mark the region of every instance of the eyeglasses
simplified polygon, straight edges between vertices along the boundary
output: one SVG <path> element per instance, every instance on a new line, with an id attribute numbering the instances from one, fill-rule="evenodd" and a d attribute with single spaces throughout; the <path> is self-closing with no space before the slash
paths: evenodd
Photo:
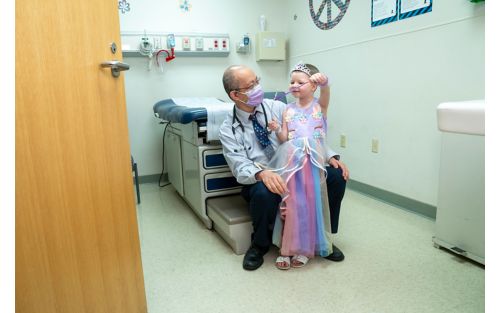
<path id="1" fill-rule="evenodd" d="M 233 90 L 236 91 L 248 90 L 252 89 L 260 83 L 260 77 L 256 77 L 254 81 L 252 82 L 250 86 L 242 88 L 237 88 Z"/>

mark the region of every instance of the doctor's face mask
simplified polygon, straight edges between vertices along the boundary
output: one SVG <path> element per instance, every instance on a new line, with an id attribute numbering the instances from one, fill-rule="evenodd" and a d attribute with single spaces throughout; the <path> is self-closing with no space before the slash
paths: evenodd
<path id="1" fill-rule="evenodd" d="M 257 84 L 250 90 L 244 93 L 248 98 L 245 104 L 255 107 L 261 104 L 264 98 L 264 93 L 260 84 Z"/>

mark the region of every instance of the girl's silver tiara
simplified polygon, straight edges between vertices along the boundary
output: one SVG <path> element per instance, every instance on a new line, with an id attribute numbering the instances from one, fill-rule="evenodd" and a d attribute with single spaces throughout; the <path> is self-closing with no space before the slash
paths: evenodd
<path id="1" fill-rule="evenodd" d="M 304 64 L 301 62 L 300 62 L 293 68 L 291 72 L 298 71 L 300 71 L 308 75 L 309 76 L 311 76 L 311 72 L 309 68 Z"/>

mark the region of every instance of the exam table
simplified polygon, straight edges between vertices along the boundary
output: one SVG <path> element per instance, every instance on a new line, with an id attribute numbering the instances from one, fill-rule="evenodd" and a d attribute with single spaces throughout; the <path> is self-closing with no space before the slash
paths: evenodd
<path id="1" fill-rule="evenodd" d="M 246 203 L 240 195 L 241 186 L 233 176 L 224 158 L 221 145 L 218 139 L 218 129 L 220 122 L 233 108 L 233 104 L 212 98 L 195 98 L 191 102 L 189 98 L 183 98 L 182 101 L 174 99 L 167 99 L 157 102 L 153 107 L 154 115 L 167 124 L 165 139 L 168 178 L 179 195 L 183 198 L 193 211 L 202 221 L 208 229 L 214 229 L 232 248 L 236 254 L 245 253 L 249 246 L 252 229 L 251 221 Z M 265 98 L 276 99 L 286 102 L 285 92 L 265 92 Z M 213 106 L 219 108 L 212 117 L 210 111 Z"/>

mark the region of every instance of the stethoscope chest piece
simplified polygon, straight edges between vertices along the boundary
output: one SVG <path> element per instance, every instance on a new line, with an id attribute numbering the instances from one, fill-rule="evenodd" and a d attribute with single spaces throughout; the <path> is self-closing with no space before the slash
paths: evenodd
<path id="1" fill-rule="evenodd" d="M 238 117 L 237 118 L 236 111 L 236 105 L 233 106 L 233 111 L 232 130 L 234 136 L 235 134 L 235 129 L 239 126 L 244 134 L 245 130 L 243 125 Z M 261 105 L 263 111 L 265 122 L 265 129 L 266 129 L 268 134 L 270 134 L 272 132 L 269 130 L 268 123 L 267 113 L 263 104 L 261 102 L 260 106 Z"/>

